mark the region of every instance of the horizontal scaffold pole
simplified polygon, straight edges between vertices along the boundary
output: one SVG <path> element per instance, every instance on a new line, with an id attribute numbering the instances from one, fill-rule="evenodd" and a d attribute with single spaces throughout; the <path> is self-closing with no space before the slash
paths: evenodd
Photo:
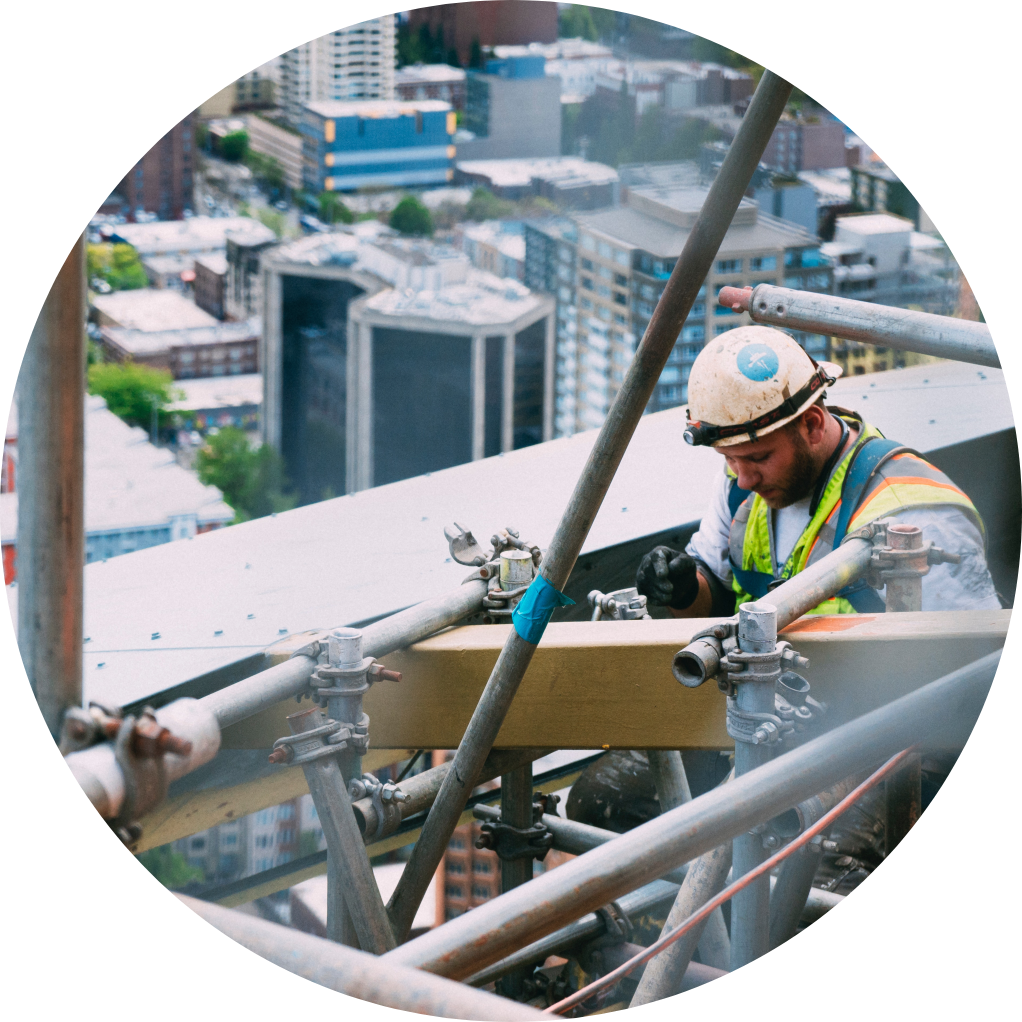
<path id="1" fill-rule="evenodd" d="M 755 288 L 723 287 L 718 296 L 719 304 L 739 312 L 748 312 L 754 322 L 795 330 L 824 334 L 846 339 L 996 368 L 1001 367 L 989 329 L 984 323 L 759 283 Z"/>
<path id="2" fill-rule="evenodd" d="M 374 955 L 231 909 L 227 909 L 183 895 L 177 895 L 182 903 L 228 937 L 279 967 L 322 986 L 361 1000 L 408 1012 L 456 1019 L 504 1021 L 547 1019 L 539 1009 L 414 969 L 395 968 Z"/>
<path id="3" fill-rule="evenodd" d="M 837 728 L 680 807 L 658 817 L 585 854 L 391 951 L 381 959 L 462 980 L 523 946 L 749 830 L 859 770 L 867 769 L 915 744 L 950 723 L 976 719 L 990 686 L 1001 655 L 999 650 L 912 693 Z"/>

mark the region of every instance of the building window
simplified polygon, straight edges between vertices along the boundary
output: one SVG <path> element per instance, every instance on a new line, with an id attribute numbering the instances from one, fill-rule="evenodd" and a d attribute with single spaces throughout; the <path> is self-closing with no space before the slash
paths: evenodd
<path id="1" fill-rule="evenodd" d="M 772 255 L 768 256 L 752 257 L 750 260 L 750 270 L 756 272 L 775 271 L 777 266 L 777 257 Z"/>
<path id="2" fill-rule="evenodd" d="M 588 277 L 581 277 L 581 286 L 588 290 L 593 290 L 594 288 L 593 282 L 592 278 Z"/>
<path id="3" fill-rule="evenodd" d="M 464 839 L 459 836 L 453 836 L 448 843 L 448 848 L 455 850 L 463 850 L 465 847 Z"/>
<path id="4" fill-rule="evenodd" d="M 446 865 L 447 872 L 453 874 L 463 874 L 465 871 L 463 863 L 453 860 L 449 860 Z"/>
<path id="5" fill-rule="evenodd" d="M 716 264 L 718 274 L 728 274 L 741 273 L 743 266 L 743 259 L 727 259 L 725 260 L 718 260 Z"/>
<path id="6" fill-rule="evenodd" d="M 473 870 L 475 873 L 486 874 L 492 874 L 492 868 L 490 862 L 483 860 L 477 860 L 473 862 Z"/>
<path id="7" fill-rule="evenodd" d="M 472 888 L 472 894 L 474 899 L 479 900 L 489 900 L 492 896 L 490 888 L 476 884 Z"/>
<path id="8" fill-rule="evenodd" d="M 447 896 L 457 898 L 463 898 L 464 894 L 462 886 L 455 884 L 446 884 L 446 892 Z"/>

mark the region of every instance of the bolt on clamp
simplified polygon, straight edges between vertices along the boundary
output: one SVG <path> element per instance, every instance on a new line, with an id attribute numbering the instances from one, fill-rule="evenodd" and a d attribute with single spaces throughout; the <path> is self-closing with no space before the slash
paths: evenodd
<path id="1" fill-rule="evenodd" d="M 391 781 L 382 782 L 371 773 L 364 773 L 360 779 L 353 779 L 348 786 L 349 796 L 353 802 L 369 797 L 376 813 L 377 826 L 372 838 L 377 839 L 382 836 L 390 825 L 400 821 L 400 804 L 410 801 L 410 796 Z"/>
<path id="2" fill-rule="evenodd" d="M 369 741 L 369 716 L 363 713 L 358 725 L 330 720 L 320 726 L 300 734 L 287 736 L 277 740 L 269 757 L 270 763 L 293 765 L 303 765 L 324 757 L 333 756 L 346 749 L 353 749 L 364 755 L 368 751 Z"/>
<path id="3" fill-rule="evenodd" d="M 598 590 L 591 591 L 587 598 L 589 604 L 593 609 L 591 621 L 608 620 L 652 620 L 647 608 L 647 598 L 639 594 L 635 586 L 605 594 Z"/>
<path id="4" fill-rule="evenodd" d="M 481 832 L 475 843 L 476 848 L 493 850 L 502 861 L 509 861 L 532 858 L 542 861 L 552 846 L 553 834 L 542 821 L 543 814 L 557 815 L 556 807 L 560 800 L 559 795 L 536 792 L 533 803 L 533 823 L 530 827 L 519 828 L 498 820 L 484 822 L 481 826 Z"/>

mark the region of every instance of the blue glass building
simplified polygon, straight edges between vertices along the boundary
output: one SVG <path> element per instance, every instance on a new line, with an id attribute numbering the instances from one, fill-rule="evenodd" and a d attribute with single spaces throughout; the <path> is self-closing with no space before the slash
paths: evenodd
<path id="1" fill-rule="evenodd" d="M 453 178 L 455 115 L 448 103 L 435 100 L 409 102 L 383 101 L 326 101 L 313 103 L 304 108 L 301 126 L 303 141 L 303 174 L 305 189 L 316 193 L 324 191 L 350 191 L 369 186 L 405 187 L 445 185 Z"/>

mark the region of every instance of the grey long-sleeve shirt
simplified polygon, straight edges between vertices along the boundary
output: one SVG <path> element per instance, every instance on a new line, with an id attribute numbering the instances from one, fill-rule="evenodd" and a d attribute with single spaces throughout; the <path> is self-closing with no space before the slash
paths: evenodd
<path id="1" fill-rule="evenodd" d="M 933 566 L 922 582 L 922 607 L 923 611 L 982 609 L 999 609 L 1001 605 L 987 567 L 982 535 L 972 520 L 957 507 L 908 509 L 892 516 L 900 522 L 922 529 L 923 543 L 932 542 L 946 551 L 961 555 L 961 564 L 944 564 Z M 723 471 L 699 528 L 686 547 L 686 554 L 702 561 L 730 588 L 732 580 L 728 551 L 731 517 L 728 506 L 728 478 Z M 809 522 L 809 499 L 770 514 L 777 560 L 782 566 Z"/>

